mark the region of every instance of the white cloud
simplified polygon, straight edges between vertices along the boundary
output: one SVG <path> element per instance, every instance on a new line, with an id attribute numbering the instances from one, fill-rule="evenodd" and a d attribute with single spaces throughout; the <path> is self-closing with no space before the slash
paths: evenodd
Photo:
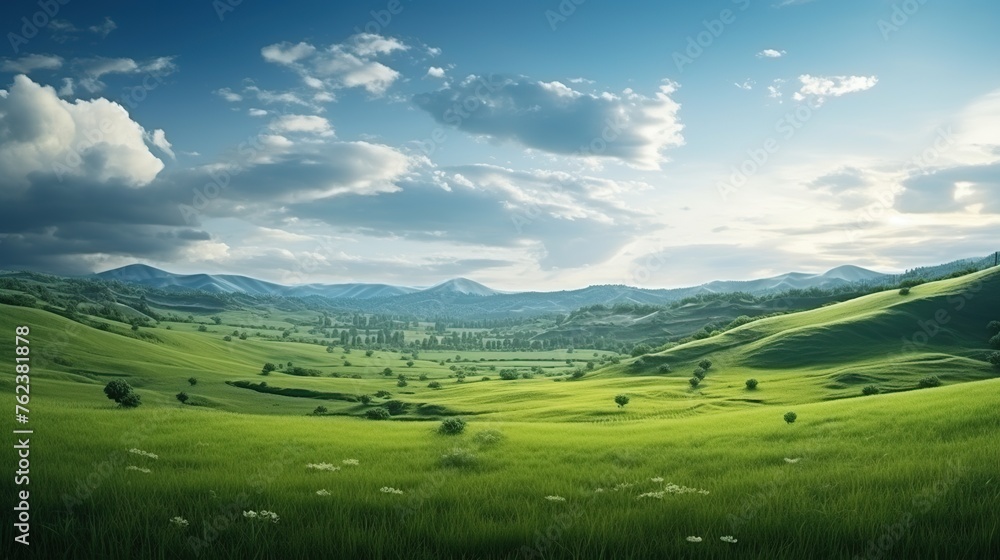
<path id="1" fill-rule="evenodd" d="M 0 66 L 0 71 L 14 73 L 20 73 L 27 74 L 35 70 L 55 70 L 60 68 L 63 63 L 63 59 L 55 55 L 48 55 L 30 54 L 17 59 L 5 59 Z"/>
<path id="2" fill-rule="evenodd" d="M 248 115 L 254 117 L 260 117 L 268 115 L 268 111 L 260 109 L 254 108 L 250 108 L 248 111 Z"/>
<path id="3" fill-rule="evenodd" d="M 228 102 L 237 102 L 242 101 L 243 97 L 239 94 L 233 91 L 229 88 L 221 88 L 213 92 L 218 95 Z"/>
<path id="4" fill-rule="evenodd" d="M 468 77 L 455 87 L 417 95 L 413 101 L 441 124 L 455 127 L 470 134 L 517 142 L 527 147 L 551 153 L 590 158 L 613 158 L 640 169 L 657 169 L 666 159 L 664 151 L 684 144 L 678 115 L 680 107 L 671 97 L 678 85 L 666 80 L 650 97 L 627 89 L 620 94 L 605 92 L 597 94 L 579 92 L 559 82 L 534 81 L 524 77 L 506 78 L 497 76 L 481 77 L 473 75 Z"/>
<path id="5" fill-rule="evenodd" d="M 117 28 L 117 24 L 109 17 L 105 17 L 105 21 L 98 25 L 91 26 L 88 28 L 91 32 L 101 36 L 102 38 L 106 38 L 111 32 Z"/>
<path id="6" fill-rule="evenodd" d="M 740 89 L 749 91 L 752 90 L 755 83 L 753 80 L 748 79 L 741 83 L 734 83 L 734 85 Z"/>
<path id="7" fill-rule="evenodd" d="M 163 163 L 151 153 L 145 143 L 146 133 L 140 125 L 133 121 L 123 107 L 104 98 L 69 103 L 59 98 L 52 87 L 40 85 L 20 74 L 6 95 L 0 97 L 0 147 L 0 185 L 28 185 L 28 174 L 37 173 L 77 177 L 101 181 L 117 179 L 135 187 L 146 185 L 153 180 L 163 167 Z"/>
<path id="8" fill-rule="evenodd" d="M 432 66 L 427 71 L 426 76 L 429 77 L 443 79 L 446 75 L 444 69 L 440 67 L 436 67 Z"/>
<path id="9" fill-rule="evenodd" d="M 172 145 L 166 138 L 164 129 L 155 129 L 152 134 L 150 139 L 151 143 L 165 153 L 172 159 L 177 159 L 172 149 Z"/>
<path id="10" fill-rule="evenodd" d="M 779 58 L 785 55 L 787 51 L 781 50 L 769 49 L 765 49 L 757 53 L 757 58 Z"/>
<path id="11" fill-rule="evenodd" d="M 352 36 L 348 41 L 354 45 L 350 49 L 357 55 L 363 57 L 369 57 L 382 54 L 388 54 L 398 50 L 408 50 L 409 47 L 397 39 L 369 33 L 363 33 Z"/>
<path id="12" fill-rule="evenodd" d="M 426 50 L 428 55 L 432 57 L 434 57 L 438 56 L 442 53 L 442 49 L 435 47 L 427 47 Z"/>
<path id="13" fill-rule="evenodd" d="M 173 57 L 159 57 L 140 63 L 130 58 L 115 58 L 97 57 L 88 59 L 77 59 L 73 63 L 81 69 L 80 85 L 93 94 L 101 90 L 107 85 L 100 80 L 104 75 L 115 74 L 124 74 L 147 73 L 155 75 L 166 75 L 174 72 L 177 68 L 173 61 Z"/>
<path id="14" fill-rule="evenodd" d="M 304 42 L 300 42 L 294 45 L 288 42 L 283 42 L 263 47 L 261 50 L 261 54 L 266 61 L 286 65 L 292 64 L 313 54 L 317 50 L 311 45 Z"/>
<path id="15" fill-rule="evenodd" d="M 865 91 L 875 86 L 879 79 L 875 76 L 838 76 L 824 77 L 805 74 L 800 76 L 801 88 L 792 96 L 796 101 L 811 100 L 818 104 L 823 103 L 827 97 L 838 97 L 846 94 Z"/>
<path id="16" fill-rule="evenodd" d="M 327 119 L 313 115 L 283 115 L 270 124 L 271 129 L 279 133 L 306 133 L 315 134 L 319 136 L 328 137 L 334 136 L 334 131 Z"/>
<path id="17" fill-rule="evenodd" d="M 73 78 L 63 78 L 63 83 L 62 87 L 58 91 L 58 95 L 61 97 L 69 97 L 73 96 L 75 91 L 75 86 Z"/>

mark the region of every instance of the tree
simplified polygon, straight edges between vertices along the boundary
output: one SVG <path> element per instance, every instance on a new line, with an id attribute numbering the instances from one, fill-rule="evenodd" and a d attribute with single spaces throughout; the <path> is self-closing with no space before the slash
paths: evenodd
<path id="1" fill-rule="evenodd" d="M 711 368 L 713 364 L 711 360 L 707 359 L 702 359 L 698 364 L 698 366 L 702 369 L 706 371 L 710 369 Z"/>
<path id="2" fill-rule="evenodd" d="M 756 379 L 752 378 L 751 379 L 747 379 L 745 383 L 747 389 L 750 390 L 754 390 L 756 389 L 758 385 L 758 381 Z"/>
<path id="3" fill-rule="evenodd" d="M 273 371 L 277 370 L 277 366 L 272 363 L 268 362 L 263 365 L 262 372 L 261 370 L 262 375 L 268 375 Z"/>
<path id="4" fill-rule="evenodd" d="M 988 322 L 987 329 L 990 334 L 1000 334 L 1000 320 L 996 320 Z"/>
<path id="5" fill-rule="evenodd" d="M 225 335 L 227 336 L 224 336 L 223 340 L 227 342 L 231 342 L 232 341 L 232 337 L 229 335 Z"/>
<path id="6" fill-rule="evenodd" d="M 433 389 L 440 389 L 441 387 L 441 383 L 437 381 L 430 381 L 432 382 L 428 383 L 427 387 Z"/>
<path id="7" fill-rule="evenodd" d="M 384 376 L 391 376 L 393 372 L 391 368 L 387 367 L 382 372 Z"/>
<path id="8" fill-rule="evenodd" d="M 139 331 L 139 325 L 136 323 L 134 323 L 133 325 L 132 323 L 131 330 L 134 332 Z"/>
<path id="9" fill-rule="evenodd" d="M 408 383 L 407 383 L 406 379 L 398 379 L 397 384 L 398 387 L 406 387 Z"/>
<path id="10" fill-rule="evenodd" d="M 650 346 L 646 344 L 638 344 L 632 348 L 631 355 L 633 357 L 637 357 L 641 355 L 649 353 L 652 350 Z"/>
<path id="11" fill-rule="evenodd" d="M 625 406 L 630 403 L 630 398 L 624 394 L 619 394 L 614 398 L 614 402 L 618 405 L 619 408 L 623 408 Z"/>
<path id="12" fill-rule="evenodd" d="M 206 325 L 202 324 L 203 325 L 199 325 L 198 330 L 200 332 L 207 332 L 207 330 L 208 330 Z"/>
<path id="13" fill-rule="evenodd" d="M 692 388 L 697 388 L 702 380 L 698 377 L 696 376 L 689 379 L 689 384 L 690 384 Z"/>
<path id="14" fill-rule="evenodd" d="M 1000 334 L 997 334 L 990 339 L 989 343 L 991 347 L 1000 349 Z"/>
<path id="15" fill-rule="evenodd" d="M 186 381 L 192 386 L 196 385 L 198 381 L 195 377 L 191 377 Z"/>
<path id="16" fill-rule="evenodd" d="M 328 411 L 327 407 L 323 406 L 324 405 L 319 405 L 314 409 L 313 414 L 316 415 L 326 414 Z"/>
<path id="17" fill-rule="evenodd" d="M 439 427 L 438 432 L 442 434 L 451 435 L 456 435 L 462 433 L 466 426 L 466 422 L 460 418 L 449 418 L 443 421 Z"/>
<path id="18" fill-rule="evenodd" d="M 410 360 L 406 362 L 406 365 L 409 367 L 413 367 L 414 363 L 412 360 Z"/>
<path id="19" fill-rule="evenodd" d="M 372 357 L 374 353 L 374 351 L 372 350 L 368 350 L 365 352 L 365 356 L 368 357 Z"/>
<path id="20" fill-rule="evenodd" d="M 878 394 L 880 393 L 880 388 L 876 386 L 872 385 L 868 385 L 863 388 L 862 394 L 866 396 Z"/>
<path id="21" fill-rule="evenodd" d="M 359 396 L 359 400 L 363 405 L 367 405 L 372 401 L 372 397 L 370 395 L 364 394 Z"/>
<path id="22" fill-rule="evenodd" d="M 141 400 L 139 395 L 133 392 L 130 392 L 123 397 L 118 403 L 122 408 L 136 408 L 141 404 Z"/>
<path id="23" fill-rule="evenodd" d="M 988 356 L 987 361 L 996 367 L 1000 369 L 1000 352 L 993 352 Z"/>
<path id="24" fill-rule="evenodd" d="M 390 414 L 389 411 L 382 407 L 378 407 L 367 410 L 364 415 L 369 419 L 376 420 L 385 420 L 390 418 Z"/>
<path id="25" fill-rule="evenodd" d="M 176 395 L 176 399 L 182 403 L 182 404 L 186 403 L 189 399 L 189 398 L 188 394 L 182 391 Z"/>
<path id="26" fill-rule="evenodd" d="M 694 370 L 693 375 L 700 380 L 704 379 L 707 373 L 708 372 L 704 369 L 699 367 Z"/>
<path id="27" fill-rule="evenodd" d="M 222 323 L 222 318 L 218 316 L 213 316 L 212 319 L 216 325 L 221 325 Z"/>
<path id="28" fill-rule="evenodd" d="M 133 389 L 127 381 L 121 380 L 113 380 L 104 387 L 104 391 L 108 398 L 120 404 L 122 399 L 127 395 L 133 392 Z"/>
<path id="29" fill-rule="evenodd" d="M 786 412 L 783 417 L 786 422 L 786 423 L 790 424 L 795 422 L 797 418 L 797 414 L 794 412 Z"/>

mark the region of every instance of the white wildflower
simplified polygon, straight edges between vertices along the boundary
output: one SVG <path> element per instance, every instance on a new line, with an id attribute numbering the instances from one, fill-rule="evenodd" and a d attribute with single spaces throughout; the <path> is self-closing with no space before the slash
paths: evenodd
<path id="1" fill-rule="evenodd" d="M 720 537 L 721 541 L 729 543 L 735 543 L 738 541 L 732 536 L 724 536 Z"/>
<path id="2" fill-rule="evenodd" d="M 329 491 L 325 489 L 323 489 L 316 491 L 316 494 L 320 496 L 329 496 L 331 495 Z"/>
<path id="3" fill-rule="evenodd" d="M 605 489 L 603 488 L 597 488 L 596 490 L 595 488 L 595 493 L 601 493 L 605 492 Z"/>
<path id="4" fill-rule="evenodd" d="M 633 484 L 631 483 L 624 482 L 616 485 L 613 489 L 614 491 L 618 491 L 626 489 L 633 486 Z"/>
<path id="5" fill-rule="evenodd" d="M 276 523 L 280 520 L 277 514 L 273 512 L 265 510 L 262 510 L 259 515 L 260 519 L 264 521 L 270 520 L 271 522 Z"/>
<path id="6" fill-rule="evenodd" d="M 126 470 L 131 470 L 144 473 L 144 474 L 148 474 L 151 473 L 151 470 L 147 468 L 139 467 L 134 465 L 130 465 L 126 467 Z"/>
<path id="7" fill-rule="evenodd" d="M 664 488 L 664 492 L 675 494 L 682 494 L 695 493 L 703 495 L 707 495 L 711 492 L 707 490 L 693 488 L 679 485 L 672 483 L 667 483 Z"/>
<path id="8" fill-rule="evenodd" d="M 403 491 L 401 489 L 397 489 L 392 487 L 383 487 L 379 490 L 384 493 L 395 494 L 403 494 Z"/>
<path id="9" fill-rule="evenodd" d="M 637 499 L 646 498 L 651 498 L 662 499 L 666 493 L 663 491 L 659 491 L 657 492 L 647 492 L 639 495 Z"/>
<path id="10" fill-rule="evenodd" d="M 342 468 L 332 464 L 323 462 L 324 463 L 311 463 L 306 465 L 307 469 L 312 469 L 317 470 L 334 472 L 338 471 Z"/>
<path id="11" fill-rule="evenodd" d="M 566 498 L 560 496 L 554 495 L 550 495 L 545 497 L 546 500 L 556 502 L 565 502 Z"/>
<path id="12" fill-rule="evenodd" d="M 661 477 L 654 477 L 650 479 L 651 482 L 658 483 L 662 483 L 664 479 Z"/>
<path id="13" fill-rule="evenodd" d="M 246 518 L 250 519 L 254 519 L 258 517 L 258 515 L 255 511 L 249 510 L 251 511 L 244 511 L 243 513 L 243 517 Z"/>
<path id="14" fill-rule="evenodd" d="M 146 457 L 152 459 L 158 459 L 158 455 L 135 448 L 132 448 L 128 450 L 130 453 Z"/>
<path id="15" fill-rule="evenodd" d="M 693 536 L 689 536 L 685 539 L 689 542 L 695 543 L 699 543 L 703 540 L 701 537 Z"/>
<path id="16" fill-rule="evenodd" d="M 170 523 L 178 527 L 183 528 L 188 526 L 189 522 L 185 519 L 179 516 L 176 516 L 170 519 Z"/>
<path id="17" fill-rule="evenodd" d="M 345 459 L 341 462 L 345 465 L 352 466 L 358 466 L 360 462 L 356 459 Z"/>
<path id="18" fill-rule="evenodd" d="M 784 458 L 784 461 L 789 464 L 793 464 L 797 463 L 802 459 L 800 458 L 786 458 L 788 457 Z"/>

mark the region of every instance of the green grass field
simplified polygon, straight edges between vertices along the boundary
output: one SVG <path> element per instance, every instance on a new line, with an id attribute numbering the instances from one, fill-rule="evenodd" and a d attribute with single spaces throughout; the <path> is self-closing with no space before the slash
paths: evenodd
<path id="1" fill-rule="evenodd" d="M 407 367 L 408 353 L 355 350 L 257 339 L 222 341 L 245 316 L 223 316 L 223 324 L 200 333 L 194 323 L 151 329 L 158 343 L 98 330 L 37 309 L 0 305 L 4 363 L 14 365 L 14 327 L 31 327 L 31 558 L 991 558 L 1000 547 L 1000 415 L 1000 370 L 988 364 L 988 321 L 1000 318 L 1000 271 L 994 270 L 918 286 L 906 297 L 892 290 L 797 314 L 761 320 L 709 338 L 598 369 L 577 380 L 566 374 L 594 358 L 592 350 L 536 352 L 457 352 L 424 351 Z M 363 413 L 388 399 L 363 404 L 354 397 L 383 390 L 410 409 L 388 421 L 366 420 Z M 101 391 L 107 382 L 121 377 L 135 387 L 144 404 L 135 410 L 118 409 Z M 260 372 L 265 361 L 321 371 L 317 377 Z M 460 436 L 436 433 L 441 419 L 458 415 L 469 423 Z M 284 396 L 231 385 L 239 380 L 296 391 L 300 396 Z M 531 379 L 500 380 L 499 369 L 542 367 Z M 29 557 L 13 543 L 13 523 L 4 524 L 4 557 Z M 714 362 L 697 389 L 688 383 L 700 359 Z M 14 374 L 0 375 L 0 390 L 13 410 Z M 244 511 L 277 513 L 278 522 L 244 517 Z M 4 506 L 16 503 L 9 469 Z M 927 376 L 938 376 L 942 387 L 917 388 Z M 16 465 L 15 449 L 5 445 L 4 465 Z M 861 397 L 863 386 L 878 385 L 882 394 Z M 465 382 L 458 382 L 451 366 L 467 368 Z M 631 397 L 624 408 L 612 400 L 620 393 Z M 174 399 L 181 390 L 191 395 L 187 405 Z M 754 391 L 743 384 L 751 376 L 760 382 Z M 789 410 L 798 414 L 794 424 L 782 420 Z M 328 408 L 326 415 L 310 414 L 319 404 Z M 407 386 L 397 387 L 399 373 L 407 375 Z M 19 429 L 7 413 L 4 427 Z M 306 467 L 326 463 L 332 471 Z"/>

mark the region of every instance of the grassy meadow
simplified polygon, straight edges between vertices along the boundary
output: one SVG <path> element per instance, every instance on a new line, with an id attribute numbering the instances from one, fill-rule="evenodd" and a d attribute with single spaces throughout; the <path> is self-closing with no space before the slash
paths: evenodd
<path id="1" fill-rule="evenodd" d="M 994 270 L 917 286 L 908 295 L 887 291 L 801 313 L 763 319 L 708 338 L 596 367 L 578 379 L 569 373 L 609 353 L 583 349 L 536 352 L 375 352 L 259 338 L 223 340 L 243 323 L 262 319 L 235 312 L 201 332 L 197 323 L 162 323 L 150 341 L 92 328 L 40 309 L 0 305 L 0 331 L 10 340 L 17 325 L 31 328 L 31 546 L 14 548 L 12 523 L 4 524 L 4 557 L 97 558 L 989 558 L 1000 546 L 1000 387 L 999 370 L 988 363 L 988 321 L 1000 319 L 1000 271 Z M 119 409 L 101 390 L 112 379 L 127 379 L 143 400 L 138 409 Z M 365 412 L 391 401 L 401 401 L 406 411 L 385 421 L 366 420 Z M 265 361 L 302 367 L 320 374 L 260 373 Z M 468 423 L 460 435 L 438 433 L 442 420 L 459 417 Z M 713 362 L 695 388 L 689 379 L 705 358 Z M 0 391 L 14 396 L 14 375 L 0 376 Z M 500 379 L 504 368 L 531 373 L 531 378 Z M 13 345 L 3 344 L 2 360 L 14 364 Z M 3 464 L 16 465 L 15 451 L 6 444 Z M 934 376 L 941 386 L 922 387 L 921 380 Z M 15 503 L 9 476 L 5 504 Z M 619 393 L 630 397 L 625 407 L 613 402 Z M 183 405 L 174 396 L 183 390 L 191 398 Z M 879 394 L 861 396 L 866 386 L 878 387 Z M 760 383 L 751 391 L 744 382 L 751 377 Z M 271 317 L 282 328 L 296 323 Z M 4 427 L 19 429 L 7 414 Z"/>

